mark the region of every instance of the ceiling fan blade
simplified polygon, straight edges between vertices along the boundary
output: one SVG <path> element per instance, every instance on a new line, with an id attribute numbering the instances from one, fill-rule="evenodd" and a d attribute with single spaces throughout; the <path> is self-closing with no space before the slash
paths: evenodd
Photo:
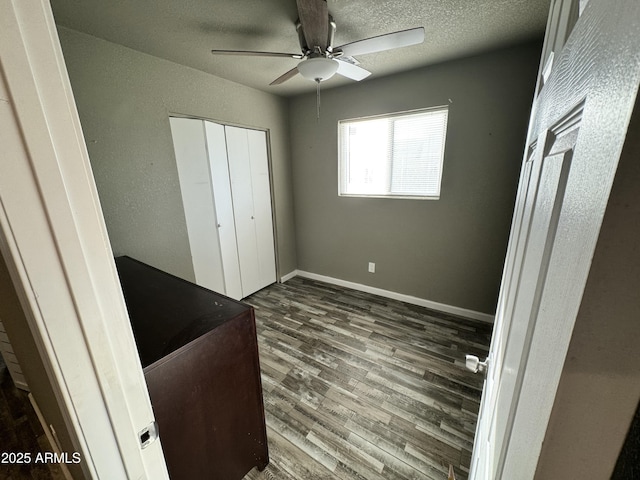
<path id="1" fill-rule="evenodd" d="M 211 50 L 211 53 L 215 55 L 231 55 L 254 56 L 279 57 L 286 58 L 302 59 L 305 56 L 301 54 L 284 53 L 274 52 L 251 51 L 233 50 Z"/>
<path id="2" fill-rule="evenodd" d="M 421 43 L 424 41 L 425 32 L 423 27 L 422 27 L 386 34 L 357 41 L 337 47 L 334 51 L 340 52 L 344 55 L 353 56 L 378 52 Z"/>
<path id="3" fill-rule="evenodd" d="M 281 84 L 297 75 L 298 71 L 297 67 L 294 67 L 294 68 L 288 71 L 282 75 L 272 82 L 271 81 L 270 85 L 277 85 Z"/>
<path id="4" fill-rule="evenodd" d="M 338 68 L 337 73 L 343 76 L 353 80 L 358 81 L 362 80 L 367 77 L 372 73 L 358 66 L 348 62 L 342 61 L 337 57 L 338 63 Z"/>
<path id="5" fill-rule="evenodd" d="M 329 17 L 327 0 L 296 0 L 298 11 L 299 19 L 302 26 L 307 47 L 313 51 L 315 47 L 319 47 L 323 53 L 327 48 L 329 29 Z"/>

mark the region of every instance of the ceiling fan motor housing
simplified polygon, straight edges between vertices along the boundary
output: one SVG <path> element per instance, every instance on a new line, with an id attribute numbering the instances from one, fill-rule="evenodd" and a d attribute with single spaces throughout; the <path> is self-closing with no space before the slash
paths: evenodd
<path id="1" fill-rule="evenodd" d="M 301 50 L 301 53 L 291 53 L 233 50 L 212 50 L 212 54 L 259 56 L 302 59 L 300 63 L 273 81 L 270 85 L 278 85 L 292 78 L 299 73 L 305 78 L 318 83 L 327 80 L 336 74 L 354 80 L 359 81 L 369 76 L 370 72 L 358 66 L 354 56 L 379 52 L 417 44 L 424 42 L 424 27 L 419 27 L 380 35 L 334 47 L 336 24 L 329 12 L 326 0 L 296 0 L 299 18 L 295 25 Z"/>
<path id="2" fill-rule="evenodd" d="M 312 57 L 300 62 L 297 67 L 298 71 L 304 78 L 318 82 L 324 81 L 332 77 L 337 71 L 339 66 L 337 60 L 325 57 Z"/>

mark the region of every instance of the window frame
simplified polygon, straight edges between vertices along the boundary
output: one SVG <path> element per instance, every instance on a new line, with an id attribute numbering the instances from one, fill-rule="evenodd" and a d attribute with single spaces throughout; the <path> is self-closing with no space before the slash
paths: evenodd
<path id="1" fill-rule="evenodd" d="M 441 105 L 431 107 L 388 113 L 338 120 L 337 128 L 338 146 L 338 197 L 367 198 L 402 199 L 421 200 L 440 200 L 441 192 L 442 178 L 444 166 L 444 158 L 449 116 L 449 105 Z M 393 119 L 428 113 L 440 112 L 446 112 L 443 134 L 442 153 L 440 160 L 440 167 L 437 180 L 438 190 L 438 195 L 423 195 L 370 193 L 347 193 L 346 188 L 347 184 L 345 179 L 347 174 L 348 163 L 343 157 L 343 124 L 364 121 L 380 119 Z M 393 161 L 391 160 L 389 165 L 393 166 Z M 390 151 L 394 148 L 390 146 Z"/>

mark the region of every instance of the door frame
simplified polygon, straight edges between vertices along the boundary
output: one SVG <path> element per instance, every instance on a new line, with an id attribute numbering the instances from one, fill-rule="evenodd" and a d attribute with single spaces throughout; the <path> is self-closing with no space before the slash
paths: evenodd
<path id="1" fill-rule="evenodd" d="M 0 119 L 3 151 L 0 185 L 0 247 L 53 390 L 75 448 L 81 455 L 83 472 L 87 478 L 142 478 L 169 479 L 159 440 L 142 449 L 139 434 L 153 422 L 154 418 L 118 278 L 52 13 L 48 0 L 28 1 L 0 0 Z"/>
<path id="2" fill-rule="evenodd" d="M 543 442 L 548 450 L 554 439 L 550 419 L 559 395 L 572 389 L 560 381 L 570 359 L 565 362 L 575 326 L 581 326 L 579 312 L 590 300 L 582 296 L 592 271 L 592 260 L 600 239 L 602 222 L 607 210 L 618 161 L 627 137 L 629 122 L 636 99 L 640 74 L 640 58 L 632 47 L 639 30 L 632 24 L 638 13 L 638 5 L 631 0 L 617 2 L 614 6 L 603 0 L 580 1 L 576 0 L 553 0 L 528 134 L 527 153 L 535 139 L 541 140 L 555 125 L 558 129 L 553 134 L 563 131 L 577 119 L 573 117 L 584 111 L 578 142 L 572 147 L 574 160 L 569 174 L 575 181 L 574 188 L 567 191 L 569 202 L 566 211 L 561 212 L 540 309 L 536 316 L 520 372 L 521 383 L 514 401 L 515 411 L 500 463 L 498 478 L 534 478 L 539 468 Z M 473 459 L 484 458 L 483 444 L 475 439 Z M 470 479 L 485 479 L 484 470 L 472 470 Z M 607 84 L 607 78 L 625 78 L 625 82 Z M 483 394 L 481 413 L 488 408 L 487 395 Z M 503 282 L 499 307 L 501 314 L 505 287 Z M 604 352 L 588 352 L 592 357 L 606 356 Z M 559 457 L 565 461 L 572 456 L 564 452 Z M 574 444 L 564 444 L 568 450 L 575 450 Z M 512 227 L 509 251 L 512 247 L 514 231 Z M 496 330 L 504 319 L 496 318 Z M 570 77 L 568 72 L 575 72 L 578 78 Z M 567 463 L 566 469 L 571 470 L 572 463 Z M 481 430 L 482 416 L 477 427 Z M 492 347 L 499 340 L 494 337 Z"/>

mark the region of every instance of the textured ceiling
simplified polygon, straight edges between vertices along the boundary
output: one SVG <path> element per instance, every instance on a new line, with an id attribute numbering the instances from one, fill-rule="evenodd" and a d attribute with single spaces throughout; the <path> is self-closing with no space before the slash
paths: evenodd
<path id="1" fill-rule="evenodd" d="M 60 25 L 252 87 L 279 95 L 289 96 L 316 89 L 313 83 L 298 76 L 279 86 L 269 86 L 270 82 L 297 64 L 295 59 L 280 58 L 213 56 L 210 49 L 254 50 L 296 53 L 300 51 L 295 25 L 297 13 L 295 0 L 95 0 L 50 0 L 56 21 Z M 329 10 L 337 25 L 335 46 L 382 34 L 422 26 L 426 29 L 424 44 L 357 57 L 361 66 L 372 72 L 372 78 L 465 56 L 542 37 L 551 0 L 408 0 L 386 1 L 358 0 L 328 0 Z M 323 84 L 323 89 L 352 82 L 337 75 Z"/>

